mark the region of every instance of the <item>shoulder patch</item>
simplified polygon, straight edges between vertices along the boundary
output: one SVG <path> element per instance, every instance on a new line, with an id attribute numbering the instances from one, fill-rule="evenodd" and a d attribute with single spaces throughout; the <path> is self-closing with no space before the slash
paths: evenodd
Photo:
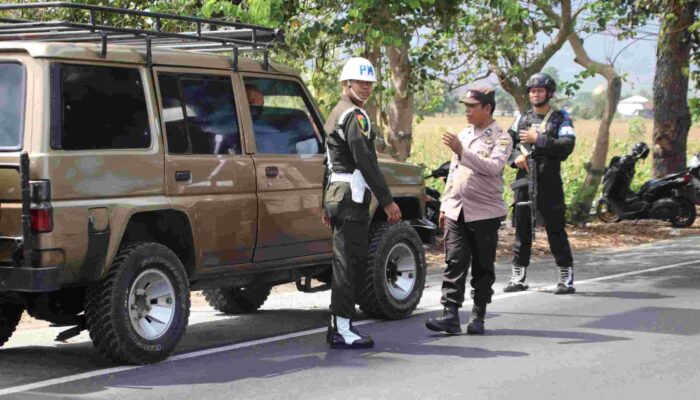
<path id="1" fill-rule="evenodd" d="M 364 136 L 368 136 L 371 130 L 371 124 L 369 119 L 366 113 L 362 109 L 356 108 L 354 114 L 361 132 Z"/>
<path id="2" fill-rule="evenodd" d="M 369 121 L 367 117 L 361 111 L 356 109 L 355 112 L 355 116 L 357 120 L 358 124 L 363 135 L 367 136 L 369 132 L 370 127 L 369 126 Z"/>
<path id="3" fill-rule="evenodd" d="M 575 132 L 573 127 L 569 125 L 565 125 L 563 123 L 559 130 L 558 135 L 560 137 L 575 137 Z"/>

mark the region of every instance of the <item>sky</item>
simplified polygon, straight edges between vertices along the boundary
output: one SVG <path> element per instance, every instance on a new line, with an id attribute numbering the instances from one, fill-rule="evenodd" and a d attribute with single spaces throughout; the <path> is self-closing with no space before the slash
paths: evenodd
<path id="1" fill-rule="evenodd" d="M 595 34 L 584 37 L 584 46 L 591 58 L 597 61 L 608 63 L 610 59 L 615 58 L 615 67 L 619 74 L 627 74 L 626 79 L 623 83 L 622 92 L 623 96 L 637 94 L 643 89 L 650 93 L 652 88 L 654 76 L 656 57 L 656 36 L 649 36 L 637 41 L 633 40 L 619 41 L 613 37 L 602 34 Z M 583 68 L 574 62 L 574 52 L 567 41 L 564 46 L 550 60 L 547 65 L 557 69 L 562 80 L 572 81 L 577 73 L 581 72 Z M 581 91 L 591 91 L 599 85 L 604 84 L 605 80 L 601 76 L 584 80 Z M 639 30 L 646 32 L 653 32 L 658 29 L 654 26 L 650 26 Z"/>

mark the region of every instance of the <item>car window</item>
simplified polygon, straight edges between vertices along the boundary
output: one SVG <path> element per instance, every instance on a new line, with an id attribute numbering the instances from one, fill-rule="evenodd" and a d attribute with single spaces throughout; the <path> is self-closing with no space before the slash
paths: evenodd
<path id="1" fill-rule="evenodd" d="M 55 64 L 51 66 L 53 91 L 61 93 L 54 104 L 52 120 L 52 147 L 68 150 L 150 148 L 151 138 L 146 100 L 140 73 L 136 68 L 108 67 L 87 65 Z"/>
<path id="2" fill-rule="evenodd" d="M 24 70 L 22 65 L 14 63 L 0 63 L 0 149 L 7 150 L 15 150 L 20 148 L 21 144 L 23 121 L 23 112 L 25 95 L 24 84 Z"/>
<path id="3" fill-rule="evenodd" d="M 317 154 L 322 152 L 320 131 L 316 122 L 313 117 L 311 104 L 299 83 L 287 80 L 267 78 L 255 78 L 249 77 L 244 79 L 251 115 L 254 134 L 258 153 L 277 154 Z"/>
<path id="4" fill-rule="evenodd" d="M 164 73 L 159 75 L 159 83 L 162 100 L 163 119 L 166 125 L 166 134 L 168 142 L 168 152 L 172 154 L 241 154 L 240 137 L 231 80 L 230 77 L 190 75 Z"/>

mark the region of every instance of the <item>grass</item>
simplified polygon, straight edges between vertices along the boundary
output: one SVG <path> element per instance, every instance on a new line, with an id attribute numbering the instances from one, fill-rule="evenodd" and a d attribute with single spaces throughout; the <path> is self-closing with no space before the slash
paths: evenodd
<path id="1" fill-rule="evenodd" d="M 456 133 L 466 127 L 466 117 L 462 115 L 449 115 L 442 117 L 426 117 L 415 129 L 410 162 L 423 165 L 428 172 L 440 165 L 451 158 L 451 153 L 448 148 L 441 143 L 441 134 L 446 130 Z M 586 175 L 584 164 L 590 158 L 598 129 L 599 121 L 593 120 L 574 120 L 577 137 L 575 150 L 567 160 L 562 163 L 562 177 L 567 204 L 571 204 L 577 195 Z M 608 152 L 606 165 L 613 156 L 625 154 L 630 150 L 632 145 L 638 141 L 643 140 L 652 147 L 652 137 L 653 121 L 645 120 L 645 131 L 640 134 L 632 135 L 628 134 L 630 120 L 621 119 L 613 121 L 611 128 L 610 145 Z M 652 177 L 652 155 L 637 165 L 637 169 L 632 188 L 637 188 L 644 182 Z M 688 156 L 700 151 L 700 124 L 691 128 L 688 140 Z M 509 187 L 515 176 L 515 170 L 506 166 L 504 177 L 504 201 L 509 205 L 512 201 L 512 192 Z M 497 117 L 496 119 L 501 128 L 506 129 L 513 123 L 513 117 Z M 429 185 L 441 191 L 444 189 L 442 181 L 430 180 Z"/>

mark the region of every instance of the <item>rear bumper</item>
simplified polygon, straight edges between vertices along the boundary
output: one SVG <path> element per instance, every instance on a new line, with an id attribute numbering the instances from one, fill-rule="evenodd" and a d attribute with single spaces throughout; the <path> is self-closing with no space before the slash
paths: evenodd
<path id="1" fill-rule="evenodd" d="M 10 266 L 0 266 L 0 291 L 38 292 L 46 292 L 58 290 L 60 285 L 60 273 L 61 267 L 30 268 Z"/>

